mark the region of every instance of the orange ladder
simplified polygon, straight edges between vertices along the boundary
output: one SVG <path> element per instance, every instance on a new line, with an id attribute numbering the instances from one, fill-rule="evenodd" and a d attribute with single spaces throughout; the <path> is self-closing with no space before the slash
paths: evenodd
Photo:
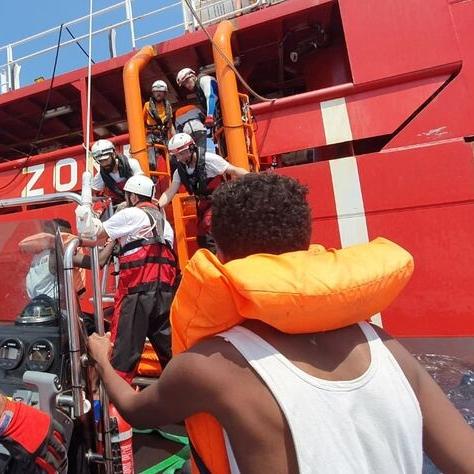
<path id="1" fill-rule="evenodd" d="M 196 213 L 195 198 L 187 193 L 179 193 L 172 199 L 172 218 L 175 236 L 176 247 L 180 268 L 184 268 L 191 255 L 197 246 L 197 242 L 195 227 L 197 218 Z M 168 151 L 166 146 L 158 144 L 153 144 L 155 150 L 164 158 L 165 166 L 165 170 L 149 171 L 150 177 L 156 177 L 159 181 L 159 187 L 161 192 L 167 188 L 171 181 L 170 163 Z M 163 161 L 157 157 L 157 167 Z"/>

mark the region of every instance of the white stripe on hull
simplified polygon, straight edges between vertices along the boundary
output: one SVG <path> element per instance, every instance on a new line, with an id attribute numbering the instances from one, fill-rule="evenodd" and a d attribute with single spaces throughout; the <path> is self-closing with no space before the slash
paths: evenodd
<path id="1" fill-rule="evenodd" d="M 329 161 L 335 200 L 339 231 L 342 247 L 369 242 L 368 232 L 357 162 L 355 155 Z M 346 102 L 344 98 L 321 102 L 321 108 L 324 130 L 327 144 L 339 143 L 352 140 L 352 133 L 348 115 Z M 372 317 L 372 322 L 382 327 L 382 320 L 379 312 Z"/>
<path id="2" fill-rule="evenodd" d="M 341 244 L 344 247 L 368 242 L 368 233 L 364 207 L 360 184 L 356 158 L 353 156 L 329 161 L 334 193 Z"/>
<path id="3" fill-rule="evenodd" d="M 327 145 L 331 144 L 340 143 L 352 140 L 352 133 L 345 98 L 340 98 L 331 100 L 320 102 L 324 131 Z"/>

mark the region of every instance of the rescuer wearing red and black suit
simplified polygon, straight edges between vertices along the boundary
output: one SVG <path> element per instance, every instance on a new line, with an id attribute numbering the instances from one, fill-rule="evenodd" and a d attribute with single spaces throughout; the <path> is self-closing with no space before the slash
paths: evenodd
<path id="1" fill-rule="evenodd" d="M 152 201 L 154 193 L 154 182 L 143 174 L 129 178 L 124 187 L 127 207 L 114 214 L 111 218 L 103 223 L 96 221 L 99 228 L 98 238 L 107 236 L 113 240 L 118 240 L 120 244 L 119 267 L 119 283 L 117 288 L 111 329 L 114 348 L 112 359 L 113 366 L 124 379 L 131 382 L 142 353 L 146 337 L 148 337 L 159 359 L 161 366 L 165 367 L 171 356 L 171 343 L 169 313 L 174 294 L 177 266 L 175 255 L 164 234 L 165 221 L 161 211 Z"/>
<path id="2" fill-rule="evenodd" d="M 166 206 L 173 198 L 183 183 L 189 194 L 194 195 L 197 200 L 197 240 L 199 247 L 208 249 L 215 253 L 216 249 L 214 240 L 210 234 L 212 194 L 223 181 L 223 175 L 228 174 L 235 177 L 239 177 L 249 173 L 245 169 L 234 166 L 219 155 L 209 152 L 203 153 L 202 148 L 198 147 L 192 137 L 185 133 L 178 133 L 171 138 L 168 144 L 169 155 L 177 160 L 177 168 L 173 174 L 171 183 L 167 190 L 160 196 L 158 203 L 160 208 Z"/>
<path id="3" fill-rule="evenodd" d="M 10 401 L 0 393 L 0 472 L 7 474 L 44 474 L 66 473 L 68 464 L 67 459 L 67 451 L 64 445 L 65 440 L 61 434 L 59 426 L 53 421 L 49 415 L 37 409 L 20 402 Z"/>

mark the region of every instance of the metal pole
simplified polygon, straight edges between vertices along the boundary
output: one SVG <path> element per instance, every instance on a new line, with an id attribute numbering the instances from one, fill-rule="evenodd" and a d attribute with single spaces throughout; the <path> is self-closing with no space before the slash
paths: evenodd
<path id="1" fill-rule="evenodd" d="M 104 335 L 104 321 L 101 285 L 99 271 L 99 257 L 98 248 L 96 245 L 91 248 L 91 263 L 93 290 L 94 313 L 95 319 L 95 325 L 97 333 L 102 336 Z M 109 412 L 109 400 L 102 382 L 100 380 L 99 389 L 99 394 L 102 410 L 103 433 L 106 471 L 109 473 L 113 473 L 111 434 L 111 426 Z"/>
<path id="2" fill-rule="evenodd" d="M 79 238 L 74 238 L 66 247 L 64 257 L 64 275 L 66 286 L 66 302 L 68 321 L 67 325 L 68 329 L 69 349 L 71 361 L 71 377 L 74 417 L 81 417 L 84 413 L 84 407 L 82 394 L 81 377 L 81 353 L 79 333 L 79 319 L 76 294 L 75 292 L 73 276 L 73 256 L 79 244 Z"/>
<path id="3" fill-rule="evenodd" d="M 196 0 L 191 0 L 191 5 L 192 7 L 199 17 L 200 19 L 202 16 L 202 12 L 200 8 L 198 11 L 198 7 L 196 5 Z M 197 20 L 191 12 L 193 24 L 193 31 L 197 30 L 199 25 Z"/>
<path id="4" fill-rule="evenodd" d="M 130 26 L 131 38 L 133 51 L 134 50 L 136 49 L 136 41 L 134 27 L 134 21 L 133 17 L 132 4 L 131 0 L 125 0 L 126 14 L 127 20 L 129 20 Z"/>
<path id="5" fill-rule="evenodd" d="M 93 246 L 91 249 L 91 268 L 92 272 L 93 294 L 94 312 L 95 320 L 95 324 L 96 330 L 99 335 L 104 335 L 104 320 L 102 300 L 101 284 L 100 280 L 99 267 L 99 255 L 97 246 Z"/>
<path id="6" fill-rule="evenodd" d="M 89 9 L 89 24 L 88 47 L 88 63 L 87 86 L 87 99 L 86 132 L 85 144 L 86 150 L 86 171 L 93 173 L 93 162 L 90 150 L 91 124 L 92 117 L 91 116 L 92 112 L 91 105 L 91 96 L 92 76 L 91 72 L 92 64 L 92 34 L 93 12 L 93 0 L 90 0 Z"/>
<path id="7" fill-rule="evenodd" d="M 80 204 L 82 203 L 81 196 L 75 193 L 69 192 L 61 192 L 63 193 L 47 194 L 39 196 L 34 196 L 11 198 L 3 200 L 0 200 L 0 208 L 4 208 L 43 203 L 65 202 L 63 201 L 74 202 Z"/>
<path id="8" fill-rule="evenodd" d="M 181 2 L 183 17 L 184 24 L 184 28 L 186 32 L 191 32 L 195 30 L 193 18 L 185 1 L 183 0 Z"/>
<path id="9" fill-rule="evenodd" d="M 103 384 L 100 380 L 99 387 L 99 396 L 102 408 L 103 436 L 104 441 L 105 453 L 104 459 L 107 473 L 112 474 L 114 470 L 113 465 L 112 450 L 111 435 L 111 427 L 109 411 L 109 400 Z"/>
<path id="10" fill-rule="evenodd" d="M 13 88 L 13 51 L 12 46 L 10 43 L 7 47 L 6 51 L 7 55 L 7 85 L 8 91 L 12 90 Z"/>

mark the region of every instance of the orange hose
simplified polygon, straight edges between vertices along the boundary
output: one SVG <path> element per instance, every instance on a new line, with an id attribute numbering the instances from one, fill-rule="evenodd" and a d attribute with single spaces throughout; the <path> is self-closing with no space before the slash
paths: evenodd
<path id="1" fill-rule="evenodd" d="M 219 88 L 219 97 L 224 127 L 224 131 L 228 153 L 228 161 L 234 165 L 248 170 L 249 166 L 246 143 L 243 124 L 241 114 L 241 110 L 238 92 L 236 76 L 234 72 L 223 57 L 218 51 L 214 45 L 215 42 L 228 58 L 229 62 L 233 64 L 233 57 L 231 45 L 231 38 L 233 31 L 232 23 L 228 21 L 223 21 L 218 26 L 213 38 L 213 54 L 216 70 L 216 75 Z"/>
<path id="2" fill-rule="evenodd" d="M 123 77 L 126 108 L 130 142 L 130 154 L 139 161 L 142 169 L 146 175 L 149 175 L 149 169 L 145 129 L 142 110 L 143 110 L 140 83 L 140 73 L 144 68 L 156 54 L 155 49 L 151 46 L 145 46 L 140 50 L 125 64 L 123 71 Z"/>

